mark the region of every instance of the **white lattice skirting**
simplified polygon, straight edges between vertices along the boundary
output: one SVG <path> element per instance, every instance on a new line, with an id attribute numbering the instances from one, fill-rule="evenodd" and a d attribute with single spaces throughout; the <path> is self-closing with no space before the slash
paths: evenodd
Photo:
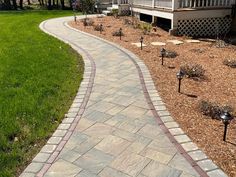
<path id="1" fill-rule="evenodd" d="M 208 18 L 180 20 L 178 22 L 178 34 L 180 35 L 184 35 L 194 37 L 201 37 L 212 36 L 223 35 L 229 32 L 231 26 L 232 20 L 231 18 L 223 17 L 221 18 Z"/>

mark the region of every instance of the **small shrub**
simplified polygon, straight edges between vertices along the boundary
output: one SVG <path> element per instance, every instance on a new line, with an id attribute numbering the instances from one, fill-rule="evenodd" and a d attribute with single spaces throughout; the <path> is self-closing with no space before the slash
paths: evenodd
<path id="1" fill-rule="evenodd" d="M 223 62 L 223 64 L 232 68 L 236 68 L 236 60 L 234 59 L 225 59 Z"/>
<path id="2" fill-rule="evenodd" d="M 180 69 L 187 77 L 195 79 L 203 79 L 205 77 L 204 73 L 205 75 L 205 70 L 203 68 L 200 64 L 186 64 L 182 66 L 181 65 Z"/>
<path id="3" fill-rule="evenodd" d="M 123 21 L 124 25 L 132 25 L 132 21 L 130 19 L 126 18 L 125 17 Z"/>
<path id="4" fill-rule="evenodd" d="M 139 26 L 139 22 L 140 22 L 138 18 L 132 17 L 132 25 L 134 29 L 137 29 Z"/>
<path id="5" fill-rule="evenodd" d="M 97 31 L 104 31 L 104 27 L 99 24 L 98 24 L 94 26 L 94 30 Z"/>
<path id="6" fill-rule="evenodd" d="M 165 56 L 167 58 L 174 58 L 178 56 L 177 52 L 173 51 L 166 51 Z"/>
<path id="7" fill-rule="evenodd" d="M 93 19 L 89 18 L 84 18 L 86 19 L 82 19 L 83 25 L 86 26 L 93 26 L 94 23 Z"/>
<path id="8" fill-rule="evenodd" d="M 196 49 L 192 49 L 189 51 L 196 53 L 204 53 L 205 51 L 205 49 L 199 48 L 194 48 Z"/>
<path id="9" fill-rule="evenodd" d="M 119 35 L 124 36 L 124 32 L 123 34 L 122 30 L 120 34 L 120 30 L 116 30 L 118 31 L 115 31 L 111 34 L 114 36 L 121 36 Z"/>
<path id="10" fill-rule="evenodd" d="M 119 10 L 117 9 L 112 9 L 112 14 L 116 19 L 118 16 Z"/>
<path id="11" fill-rule="evenodd" d="M 233 110 L 234 111 L 232 107 L 227 105 L 223 106 L 218 105 L 220 104 L 210 102 L 208 101 L 201 101 L 199 105 L 200 110 L 202 114 L 210 117 L 214 119 L 220 119 L 220 115 L 224 112 L 227 111 L 232 114 L 233 114 Z"/>
<path id="12" fill-rule="evenodd" d="M 218 39 L 216 42 L 216 47 L 219 48 L 223 48 L 227 47 L 227 43 L 225 41 Z"/>
<path id="13" fill-rule="evenodd" d="M 149 34 L 151 32 L 152 26 L 151 24 L 143 22 L 142 22 L 139 24 L 139 28 L 142 30 L 145 35 Z"/>

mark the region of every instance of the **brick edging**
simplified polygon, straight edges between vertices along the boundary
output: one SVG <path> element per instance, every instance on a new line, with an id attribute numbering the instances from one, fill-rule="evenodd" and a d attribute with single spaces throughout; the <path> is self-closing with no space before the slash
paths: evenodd
<path id="1" fill-rule="evenodd" d="M 166 107 L 165 104 L 160 97 L 155 87 L 148 69 L 141 59 L 134 54 L 128 50 L 114 43 L 93 35 L 79 30 L 69 26 L 67 22 L 63 22 L 65 26 L 73 30 L 97 39 L 113 46 L 118 49 L 130 58 L 136 67 L 139 75 L 140 83 L 141 83 L 143 92 L 150 109 L 151 109 L 153 114 L 156 119 L 158 124 L 162 130 L 169 139 L 174 145 L 178 151 L 189 163 L 201 177 L 206 177 L 211 176 L 213 177 L 219 175 L 223 177 L 228 176 L 216 165 L 201 151 L 183 131 L 176 122 L 171 116 Z"/>
<path id="2" fill-rule="evenodd" d="M 35 175 L 33 176 L 42 177 L 46 173 L 58 156 L 69 139 L 73 133 L 76 127 L 84 112 L 90 96 L 94 82 L 95 75 L 96 71 L 96 66 L 94 61 L 90 54 L 85 50 L 77 45 L 71 42 L 67 42 L 67 40 L 54 34 L 47 31 L 45 27 L 45 24 L 48 20 L 42 22 L 39 26 L 41 30 L 50 35 L 68 44 L 82 56 L 84 63 L 84 67 L 83 80 L 80 85 L 79 89 L 75 98 L 68 112 L 62 122 L 55 131 L 51 137 L 46 144 L 26 168 L 20 176 Z"/>

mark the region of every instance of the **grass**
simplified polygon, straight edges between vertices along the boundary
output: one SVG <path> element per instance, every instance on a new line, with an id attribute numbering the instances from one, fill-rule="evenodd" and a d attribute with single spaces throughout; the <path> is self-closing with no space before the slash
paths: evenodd
<path id="1" fill-rule="evenodd" d="M 67 45 L 54 38 L 49 36 L 41 31 L 38 26 L 40 22 L 46 19 L 60 16 L 71 15 L 71 12 L 55 11 L 28 11 L 24 12 L 1 12 L 0 15 L 0 176 L 14 176 L 18 175 L 49 137 L 58 125 L 71 104 L 82 79 L 83 69 L 83 62 L 81 57 Z"/>

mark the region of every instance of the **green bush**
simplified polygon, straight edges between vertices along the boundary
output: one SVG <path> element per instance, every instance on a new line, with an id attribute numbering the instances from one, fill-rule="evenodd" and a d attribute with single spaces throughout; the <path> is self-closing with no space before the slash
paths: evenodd
<path id="1" fill-rule="evenodd" d="M 146 35 L 149 34 L 151 32 L 152 26 L 151 24 L 143 22 L 140 22 L 139 24 L 139 28 L 144 32 L 142 33 Z"/>
<path id="2" fill-rule="evenodd" d="M 117 9 L 112 9 L 112 14 L 116 19 L 118 16 L 119 10 Z"/>

